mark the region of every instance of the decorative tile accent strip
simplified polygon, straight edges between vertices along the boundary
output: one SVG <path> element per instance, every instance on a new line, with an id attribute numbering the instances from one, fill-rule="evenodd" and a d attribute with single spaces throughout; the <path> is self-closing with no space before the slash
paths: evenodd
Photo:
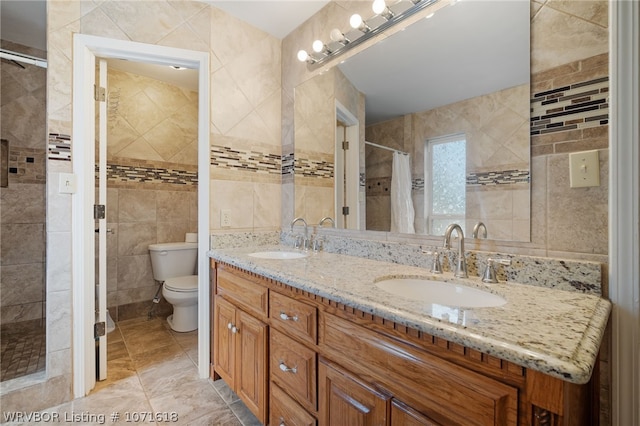
<path id="1" fill-rule="evenodd" d="M 291 175 L 293 178 L 294 172 L 294 153 L 288 153 L 290 154 L 283 155 L 281 159 L 282 163 L 282 175 L 285 176 Z"/>
<path id="2" fill-rule="evenodd" d="M 71 138 L 69 135 L 54 133 L 50 133 L 48 143 L 48 158 L 52 160 L 71 161 Z"/>
<path id="3" fill-rule="evenodd" d="M 196 186 L 198 181 L 198 175 L 196 171 L 188 171 L 173 169 L 169 169 L 157 167 L 146 167 L 111 164 L 107 164 L 107 180 L 115 182 L 124 183 L 130 182 L 187 185 Z M 98 171 L 98 167 L 96 164 L 96 174 Z"/>
<path id="4" fill-rule="evenodd" d="M 602 77 L 591 80 L 580 82 L 533 94 L 531 101 L 531 135 L 538 135 L 569 130 L 580 129 L 608 125 L 609 106 L 608 102 L 609 90 L 608 77 Z"/>
<path id="5" fill-rule="evenodd" d="M 484 186 L 503 185 L 525 183 L 530 183 L 530 174 L 529 170 L 506 170 L 504 171 L 494 171 L 468 174 L 466 178 L 466 186 Z"/>
<path id="6" fill-rule="evenodd" d="M 366 177 L 364 172 L 360 172 L 362 173 L 359 173 L 359 185 L 362 189 L 363 188 L 366 186 Z"/>
<path id="7" fill-rule="evenodd" d="M 425 186 L 425 179 L 421 177 L 417 177 L 419 178 L 414 178 L 412 181 L 412 190 L 416 191 L 420 191 L 424 190 Z"/>
<path id="8" fill-rule="evenodd" d="M 297 158 L 294 161 L 295 175 L 301 175 L 305 177 L 326 178 L 333 178 L 334 174 L 334 164 L 326 161 Z"/>
<path id="9" fill-rule="evenodd" d="M 228 147 L 211 145 L 211 153 L 210 164 L 218 167 L 243 171 L 247 171 L 259 173 L 278 174 L 282 174 L 282 156 L 274 154 L 268 154 L 252 151 L 245 151 L 234 149 Z"/>
<path id="10" fill-rule="evenodd" d="M 9 142 L 8 157 L 8 179 L 10 183 L 38 184 L 42 184 L 46 183 L 45 159 L 46 152 L 43 148 L 38 149 L 23 147 L 14 147 Z"/>

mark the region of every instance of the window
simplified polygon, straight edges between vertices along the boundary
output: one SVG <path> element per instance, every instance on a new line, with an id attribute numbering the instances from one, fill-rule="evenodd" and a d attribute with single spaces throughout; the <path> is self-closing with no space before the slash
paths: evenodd
<path id="1" fill-rule="evenodd" d="M 452 223 L 458 223 L 464 230 L 464 225 L 466 202 L 465 188 L 466 182 L 466 138 L 463 133 L 426 140 L 425 145 L 425 214 L 427 233 L 433 235 L 444 235 L 447 226 Z"/>

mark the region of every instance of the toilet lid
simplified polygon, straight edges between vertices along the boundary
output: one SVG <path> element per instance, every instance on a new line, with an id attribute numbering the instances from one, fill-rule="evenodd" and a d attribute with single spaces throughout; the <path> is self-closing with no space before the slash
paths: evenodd
<path id="1" fill-rule="evenodd" d="M 166 288 L 173 291 L 182 292 L 197 291 L 198 285 L 198 275 L 190 275 L 188 276 L 184 276 L 171 278 L 165 281 L 164 284 Z"/>

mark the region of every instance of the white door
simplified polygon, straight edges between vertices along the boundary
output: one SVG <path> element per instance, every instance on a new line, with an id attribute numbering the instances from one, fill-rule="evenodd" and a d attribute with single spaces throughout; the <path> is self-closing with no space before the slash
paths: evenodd
<path id="1" fill-rule="evenodd" d="M 335 222 L 337 228 L 352 229 L 359 229 L 359 123 L 356 117 L 336 99 L 336 149 L 334 175 L 336 192 L 335 193 Z M 343 207 L 348 207 L 344 211 Z"/>
<path id="2" fill-rule="evenodd" d="M 96 323 L 102 326 L 96 328 L 104 331 L 101 336 L 97 337 L 98 350 L 97 369 L 97 380 L 103 380 L 107 379 L 107 335 L 106 331 L 107 319 L 107 240 L 107 225 L 108 219 L 106 215 L 107 196 L 106 179 L 107 135 L 107 100 L 106 96 L 108 92 L 107 83 L 107 61 L 101 58 L 98 63 L 99 88 L 97 92 L 98 124 L 98 133 L 96 141 L 98 145 L 96 162 L 98 167 L 98 194 L 96 202 L 104 212 L 104 217 L 97 219 L 98 243 L 96 248 L 97 268 L 96 297 Z"/>

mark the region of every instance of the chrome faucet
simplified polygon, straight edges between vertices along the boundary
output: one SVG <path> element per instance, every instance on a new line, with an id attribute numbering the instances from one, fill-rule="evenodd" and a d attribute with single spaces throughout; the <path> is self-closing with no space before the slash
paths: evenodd
<path id="1" fill-rule="evenodd" d="M 480 222 L 476 223 L 473 229 L 472 237 L 476 240 L 479 236 L 480 230 L 481 228 L 483 230 L 482 235 L 482 237 L 486 239 L 487 237 L 487 230 L 486 226 L 483 222 Z"/>
<path id="2" fill-rule="evenodd" d="M 462 229 L 459 225 L 454 223 L 449 225 L 446 230 L 444 236 L 444 249 L 449 250 L 451 249 L 451 235 L 454 230 L 457 232 L 458 240 L 458 253 L 457 255 L 455 272 L 454 273 L 455 277 L 462 278 L 466 278 L 468 277 L 466 260 L 464 250 L 464 237 Z"/>
<path id="3" fill-rule="evenodd" d="M 304 235 L 301 241 L 296 240 L 295 246 L 304 250 L 308 249 L 308 228 L 307 223 L 304 218 L 300 217 L 297 217 L 292 221 L 290 226 L 292 232 L 294 225 L 298 222 L 302 222 L 304 226 Z"/>
<path id="4" fill-rule="evenodd" d="M 325 221 L 329 221 L 331 223 L 331 227 L 334 228 L 335 228 L 335 222 L 332 218 L 327 216 L 327 217 L 322 218 L 318 224 L 318 226 L 323 226 L 323 225 Z"/>

